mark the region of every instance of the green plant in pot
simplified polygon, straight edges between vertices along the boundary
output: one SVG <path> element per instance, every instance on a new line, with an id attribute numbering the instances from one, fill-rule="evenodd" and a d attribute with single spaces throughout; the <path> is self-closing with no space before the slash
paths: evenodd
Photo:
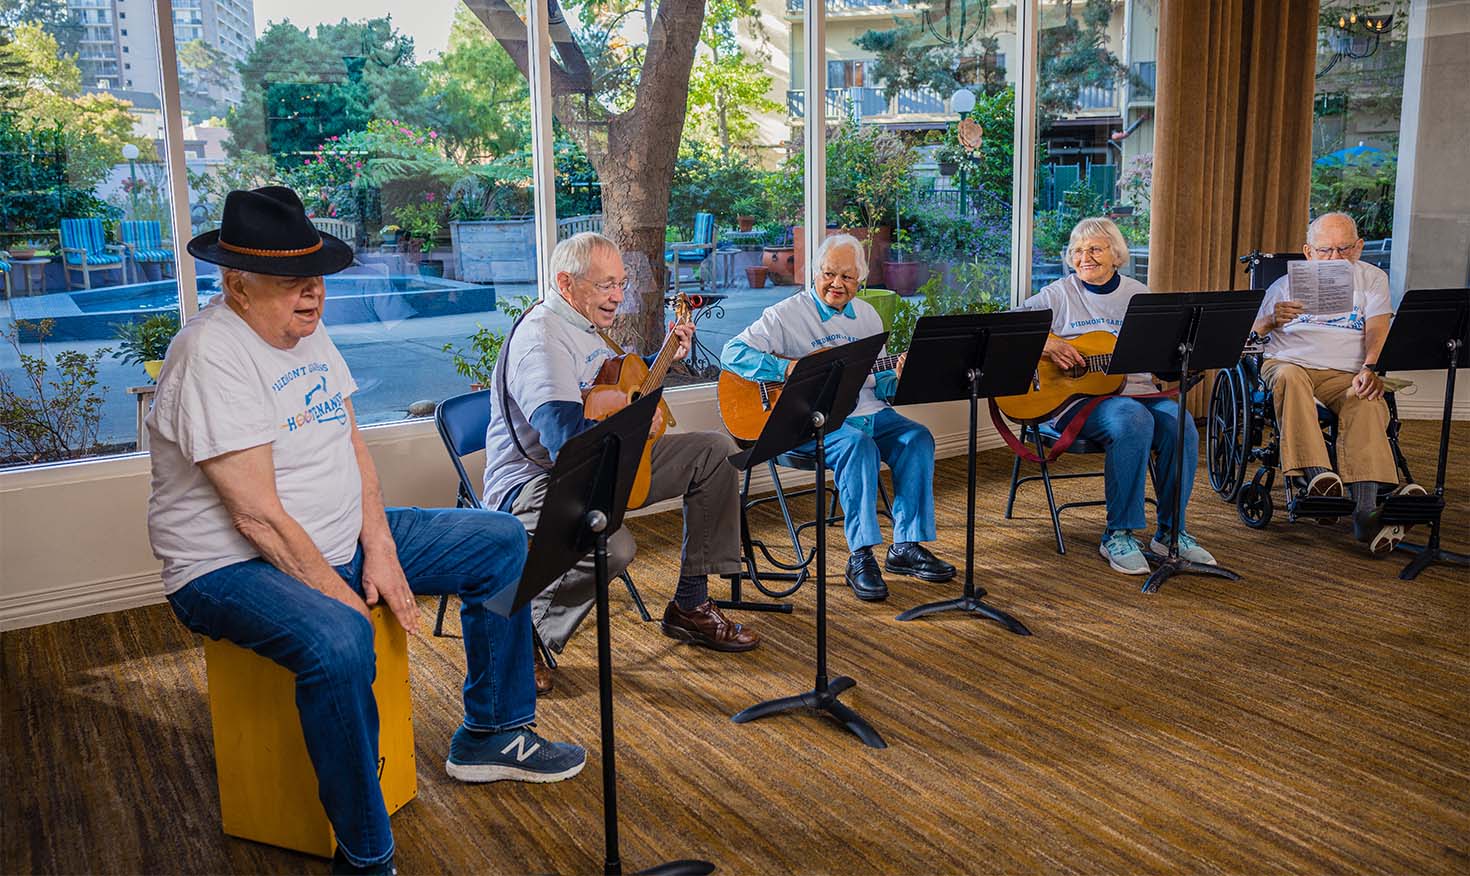
<path id="1" fill-rule="evenodd" d="M 382 243 L 387 246 L 394 246 L 397 244 L 399 235 L 402 229 L 396 224 L 390 224 L 383 227 L 380 232 Z"/>
<path id="2" fill-rule="evenodd" d="M 443 229 L 441 218 L 444 209 L 433 192 L 425 194 L 423 201 L 400 207 L 397 214 L 399 222 L 412 238 L 418 241 L 420 252 L 427 257 L 435 248 L 435 238 Z M 443 260 L 424 258 L 419 263 L 419 273 L 428 276 L 443 276 L 444 266 Z"/>
<path id="3" fill-rule="evenodd" d="M 442 346 L 442 352 L 450 354 L 452 363 L 457 373 L 469 380 L 472 392 L 492 385 L 493 369 L 499 357 L 505 338 L 505 334 L 485 327 L 477 322 L 475 331 L 469 335 L 467 346 L 457 349 L 453 343 L 447 342 Z M 499 308 L 511 320 L 517 319 L 535 299 L 529 296 L 519 296 L 514 303 L 502 303 Z"/>
<path id="4" fill-rule="evenodd" d="M 916 259 L 916 244 L 909 229 L 898 229 L 889 248 L 889 256 L 884 265 L 885 281 L 892 290 L 902 296 L 912 295 L 918 287 L 922 264 Z"/>
<path id="5" fill-rule="evenodd" d="M 115 334 L 120 342 L 118 350 L 111 354 L 126 364 L 141 364 L 151 380 L 157 381 L 169 344 L 180 328 L 177 314 L 169 312 L 154 315 L 141 322 L 129 322 L 114 325 Z"/>
<path id="6" fill-rule="evenodd" d="M 740 232 L 748 232 L 752 230 L 757 220 L 761 204 L 754 196 L 748 196 L 737 199 L 733 204 L 732 208 L 736 214 L 737 227 Z"/>

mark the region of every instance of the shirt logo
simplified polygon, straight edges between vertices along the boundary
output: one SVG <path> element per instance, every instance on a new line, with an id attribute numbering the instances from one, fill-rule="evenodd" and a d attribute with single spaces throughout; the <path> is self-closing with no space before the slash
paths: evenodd
<path id="1" fill-rule="evenodd" d="M 325 375 L 321 375 L 317 383 L 304 394 L 304 409 L 296 414 L 287 417 L 283 426 L 290 433 L 313 423 L 323 424 L 333 422 L 347 424 L 346 412 L 341 391 L 330 396 Z"/>

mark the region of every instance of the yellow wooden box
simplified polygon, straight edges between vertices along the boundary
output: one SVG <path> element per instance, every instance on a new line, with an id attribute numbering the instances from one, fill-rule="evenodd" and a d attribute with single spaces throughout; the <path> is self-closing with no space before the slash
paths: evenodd
<path id="1" fill-rule="evenodd" d="M 205 651 L 223 832 L 229 835 L 325 857 L 332 857 L 336 838 L 319 800 L 317 781 L 305 745 L 295 701 L 295 676 L 280 665 L 232 643 L 205 639 Z M 371 610 L 378 667 L 373 688 L 379 711 L 379 775 L 388 813 L 393 813 L 417 795 L 406 633 L 381 605 Z"/>

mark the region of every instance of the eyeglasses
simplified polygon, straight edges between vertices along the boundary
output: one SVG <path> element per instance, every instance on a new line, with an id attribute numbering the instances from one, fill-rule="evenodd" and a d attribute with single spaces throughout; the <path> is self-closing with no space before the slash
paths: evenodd
<path id="1" fill-rule="evenodd" d="M 1073 254 L 1078 254 L 1085 255 L 1090 258 L 1096 259 L 1105 253 L 1110 251 L 1110 247 L 1090 246 L 1083 248 L 1076 248 L 1072 250 Z"/>
<path id="2" fill-rule="evenodd" d="M 1320 258 L 1326 259 L 1334 256 L 1345 256 L 1349 254 L 1358 246 L 1361 241 L 1358 241 L 1346 246 L 1332 247 L 1315 247 L 1313 251 Z"/>
<path id="3" fill-rule="evenodd" d="M 619 281 L 617 280 L 610 280 L 592 284 L 595 289 L 603 294 L 610 294 L 619 289 L 623 289 L 626 293 L 629 283 L 627 279 Z"/>
<path id="4" fill-rule="evenodd" d="M 820 274 L 823 283 L 830 284 L 835 280 L 839 279 L 845 284 L 854 284 L 860 281 L 857 276 L 846 274 L 840 274 L 836 272 L 824 270 Z"/>

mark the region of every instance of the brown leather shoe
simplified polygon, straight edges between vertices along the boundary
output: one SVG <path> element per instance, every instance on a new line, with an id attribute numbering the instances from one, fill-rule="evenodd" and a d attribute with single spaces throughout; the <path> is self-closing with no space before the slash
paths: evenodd
<path id="1" fill-rule="evenodd" d="M 668 603 L 661 624 L 664 635 L 676 640 L 724 652 L 740 652 L 752 650 L 760 644 L 760 635 L 740 624 L 729 621 L 711 600 L 707 600 L 693 611 L 683 611 L 673 600 Z"/>
<path id="2" fill-rule="evenodd" d="M 541 648 L 533 646 L 534 662 L 534 675 L 535 687 L 538 695 L 544 695 L 552 691 L 554 684 L 553 670 L 545 663 Z"/>

